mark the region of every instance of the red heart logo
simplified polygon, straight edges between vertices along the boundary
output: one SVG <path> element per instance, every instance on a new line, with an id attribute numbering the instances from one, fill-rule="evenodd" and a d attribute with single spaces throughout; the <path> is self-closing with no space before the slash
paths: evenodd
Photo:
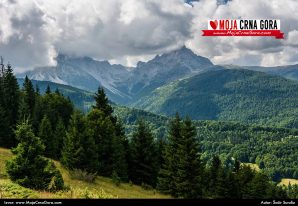
<path id="1" fill-rule="evenodd" d="M 217 20 L 213 20 L 215 21 L 210 21 L 210 26 L 214 29 L 216 29 L 218 24 Z"/>

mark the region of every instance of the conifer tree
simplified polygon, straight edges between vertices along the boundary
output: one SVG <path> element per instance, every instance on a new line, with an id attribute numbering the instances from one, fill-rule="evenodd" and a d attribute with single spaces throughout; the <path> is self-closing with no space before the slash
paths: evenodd
<path id="1" fill-rule="evenodd" d="M 96 102 L 96 105 L 92 107 L 95 109 L 98 109 L 102 111 L 105 115 L 106 117 L 109 116 L 111 117 L 113 112 L 113 110 L 109 103 L 109 101 L 104 91 L 104 89 L 99 87 L 98 90 L 99 91 L 95 94 L 94 98 Z"/>
<path id="2" fill-rule="evenodd" d="M 181 139 L 178 145 L 178 151 L 179 159 L 177 159 L 177 176 L 175 180 L 175 185 L 177 189 L 177 193 L 176 196 L 180 198 L 202 198 L 202 193 L 203 183 L 202 185 L 203 167 L 200 158 L 200 150 L 197 139 L 196 140 L 197 134 L 196 127 L 194 126 L 189 118 L 185 118 L 187 119 L 183 121 L 181 133 Z"/>
<path id="3" fill-rule="evenodd" d="M 93 138 L 97 147 L 98 160 L 99 164 L 98 171 L 100 175 L 107 176 L 111 177 L 113 170 L 113 140 L 115 137 L 115 128 L 110 118 L 111 117 L 106 117 L 104 113 L 100 110 L 96 109 L 93 109 L 87 116 L 88 126 L 90 130 L 91 135 Z"/>
<path id="4" fill-rule="evenodd" d="M 62 153 L 62 162 L 67 168 L 72 169 L 80 169 L 85 170 L 89 172 L 93 172 L 97 171 L 98 167 L 98 157 L 95 142 L 91 135 L 89 130 L 86 125 L 86 121 L 83 115 L 79 111 L 75 111 L 71 118 L 69 128 L 67 132 Z"/>
<path id="5" fill-rule="evenodd" d="M 130 175 L 131 180 L 137 184 L 143 184 L 143 183 L 148 185 L 155 186 L 156 184 L 158 169 L 157 149 L 156 147 L 153 136 L 148 125 L 143 120 L 139 120 L 137 124 L 137 128 L 132 137 L 130 151 L 131 149 L 132 172 Z"/>
<path id="6" fill-rule="evenodd" d="M 57 143 L 55 138 L 54 138 L 52 126 L 50 121 L 48 117 L 46 116 L 44 116 L 39 127 L 39 136 L 45 146 L 45 155 L 48 157 L 56 158 L 57 147 Z"/>
<path id="7" fill-rule="evenodd" d="M 2 100 L 2 107 L 6 115 L 8 125 L 10 126 L 6 136 L 7 138 L 6 144 L 8 147 L 15 146 L 16 144 L 16 140 L 14 132 L 13 132 L 16 126 L 17 120 L 18 122 L 19 102 L 19 88 L 17 80 L 13 73 L 13 71 L 10 65 L 8 63 L 7 67 L 4 71 L 3 75 L 1 79 Z"/>
<path id="8" fill-rule="evenodd" d="M 57 144 L 57 148 L 56 153 L 57 154 L 56 158 L 59 159 L 61 157 L 61 153 L 63 146 L 63 142 L 66 136 L 66 130 L 62 119 L 60 117 L 58 120 L 58 124 L 57 122 L 56 127 L 54 132 L 54 136 L 56 140 Z"/>
<path id="9" fill-rule="evenodd" d="M 50 94 L 51 93 L 51 89 L 49 85 L 48 84 L 45 92 L 46 94 Z"/>
<path id="10" fill-rule="evenodd" d="M 8 123 L 6 114 L 4 110 L 1 105 L 0 103 L 0 145 L 3 147 L 7 147 L 11 146 L 7 144 L 8 138 L 7 134 L 9 134 L 10 130 Z"/>
<path id="11" fill-rule="evenodd" d="M 113 141 L 113 155 L 112 159 L 113 165 L 113 169 L 117 174 L 122 181 L 127 181 L 128 179 L 128 164 L 130 156 L 129 155 L 129 142 L 125 134 L 123 126 L 121 121 L 117 121 L 115 129 L 115 135 Z"/>
<path id="12" fill-rule="evenodd" d="M 31 127 L 28 123 L 28 121 L 26 121 L 17 126 L 16 135 L 19 142 L 18 146 L 14 149 L 12 151 L 15 155 L 12 160 L 9 160 L 6 164 L 6 170 L 11 180 L 25 187 L 36 189 L 45 190 L 58 190 L 63 189 L 64 185 L 63 181 L 62 176 L 59 171 L 55 168 L 54 164 L 42 156 L 44 151 L 44 146 L 38 137 L 36 137 L 32 131 Z"/>
<path id="13" fill-rule="evenodd" d="M 34 88 L 32 83 L 26 75 L 23 86 L 23 90 L 24 94 L 23 99 L 24 97 L 24 103 L 26 104 L 26 108 L 29 109 L 23 115 L 28 118 L 28 117 L 32 118 L 34 110 L 35 102 L 35 93 Z"/>
<path id="14" fill-rule="evenodd" d="M 177 173 L 178 169 L 177 160 L 179 159 L 178 150 L 178 146 L 180 142 L 181 138 L 181 128 L 182 130 L 181 120 L 178 113 L 177 113 L 174 119 L 170 122 L 168 135 L 167 142 L 165 147 L 164 156 L 164 163 L 161 168 L 159 172 L 158 181 L 158 186 L 157 184 L 158 189 L 164 193 L 174 195 L 172 196 L 177 196 L 177 188 L 175 182 L 177 178 Z"/>

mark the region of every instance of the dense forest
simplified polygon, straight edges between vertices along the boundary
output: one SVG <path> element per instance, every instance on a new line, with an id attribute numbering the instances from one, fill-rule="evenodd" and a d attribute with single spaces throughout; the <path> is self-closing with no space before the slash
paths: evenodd
<path id="1" fill-rule="evenodd" d="M 94 96 L 95 104 L 89 112 L 85 114 L 76 109 L 70 99 L 62 95 L 58 89 L 54 91 L 48 86 L 44 95 L 40 95 L 39 88 L 35 88 L 30 80 L 26 77 L 21 90 L 10 65 L 2 65 L 0 77 L 0 147 L 11 148 L 15 156 L 6 163 L 6 171 L 11 180 L 25 187 L 41 190 L 57 191 L 67 188 L 59 171 L 51 159 L 58 160 L 70 171 L 80 171 L 91 175 L 98 175 L 112 178 L 116 182 L 131 182 L 147 188 L 156 188 L 163 193 L 171 195 L 176 198 L 297 198 L 298 186 L 280 187 L 266 173 L 254 171 L 251 167 L 240 164 L 240 160 L 244 161 L 248 158 L 252 158 L 260 164 L 266 166 L 268 157 L 263 157 L 261 153 L 248 154 L 240 152 L 228 153 L 231 157 L 229 162 L 223 161 L 218 155 L 216 141 L 220 141 L 220 137 L 214 141 L 215 146 L 211 145 L 210 154 L 206 156 L 203 151 L 213 140 L 214 136 L 208 134 L 208 125 L 200 125 L 188 118 L 180 118 L 179 114 L 169 120 L 164 130 L 159 133 L 161 138 L 157 138 L 147 121 L 141 119 L 137 120 L 135 127 L 131 128 L 130 135 L 126 135 L 124 123 L 113 113 L 113 109 L 103 89 L 99 88 Z M 280 152 L 290 152 L 284 150 L 294 142 L 290 137 L 282 141 L 285 146 Z M 229 139 L 228 145 L 244 139 L 245 134 L 240 134 L 241 138 Z M 222 150 L 229 151 L 229 146 L 222 146 Z M 288 135 L 295 135 L 295 131 L 288 131 Z M 264 133 L 263 142 L 267 141 L 267 135 Z M 272 155 L 280 156 L 277 149 Z M 206 128 L 198 131 L 197 126 Z M 249 147 L 254 142 L 248 142 Z M 225 132 L 224 127 L 219 129 Z M 273 134 L 270 139 L 274 138 Z"/>
<path id="2" fill-rule="evenodd" d="M 236 121 L 248 124 L 254 124 L 277 127 L 298 128 L 298 122 L 297 118 L 298 112 L 298 85 L 297 81 L 289 80 L 282 77 L 275 76 L 259 72 L 242 69 L 221 69 L 223 70 L 210 71 L 187 78 L 169 83 L 156 89 L 151 93 L 131 105 L 135 107 L 159 114 L 172 115 L 177 111 L 183 116 L 189 115 L 193 120 L 211 120 Z"/>

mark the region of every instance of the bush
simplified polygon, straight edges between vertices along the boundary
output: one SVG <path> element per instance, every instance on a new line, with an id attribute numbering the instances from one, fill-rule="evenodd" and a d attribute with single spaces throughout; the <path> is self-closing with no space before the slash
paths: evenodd
<path id="1" fill-rule="evenodd" d="M 78 169 L 72 169 L 74 170 L 70 170 L 70 176 L 72 179 L 81 180 L 89 183 L 93 183 L 95 181 L 97 174 L 98 173 L 90 173 L 84 170 Z"/>
<path id="2" fill-rule="evenodd" d="M 116 171 L 113 171 L 111 178 L 112 178 L 112 182 L 117 186 L 120 186 L 121 182 L 121 179 L 118 175 Z"/>
<path id="3" fill-rule="evenodd" d="M 22 186 L 29 188 L 41 190 L 49 190 L 49 188 L 56 191 L 64 188 L 64 182 L 60 173 L 55 167 L 54 163 L 42 156 L 44 152 L 45 148 L 40 139 L 33 134 L 31 126 L 27 121 L 17 126 L 16 135 L 19 142 L 20 142 L 16 148 L 11 151 L 16 154 L 13 159 L 6 162 L 6 169 L 7 173 L 12 181 Z"/>

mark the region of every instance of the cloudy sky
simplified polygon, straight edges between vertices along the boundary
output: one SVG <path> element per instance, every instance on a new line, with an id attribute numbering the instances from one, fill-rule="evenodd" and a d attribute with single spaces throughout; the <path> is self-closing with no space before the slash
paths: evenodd
<path id="1" fill-rule="evenodd" d="M 0 0 L 0 53 L 6 60 L 11 62 L 18 72 L 40 66 L 55 65 L 55 57 L 60 53 L 77 56 L 88 56 L 100 60 L 108 60 L 112 63 L 119 63 L 131 66 L 140 60 L 145 61 L 159 54 L 179 48 L 184 44 L 198 54 L 209 58 L 216 64 L 260 65 L 265 66 L 274 66 L 298 63 L 298 0 L 231 0 L 226 4 L 220 3 L 216 0 L 187 1 L 189 4 L 182 0 L 83 0 Z M 272 37 L 203 37 L 201 30 L 206 29 L 208 19 L 237 19 L 235 18 L 254 19 L 281 19 L 281 29 L 285 34 L 285 40 L 279 40 Z"/>

